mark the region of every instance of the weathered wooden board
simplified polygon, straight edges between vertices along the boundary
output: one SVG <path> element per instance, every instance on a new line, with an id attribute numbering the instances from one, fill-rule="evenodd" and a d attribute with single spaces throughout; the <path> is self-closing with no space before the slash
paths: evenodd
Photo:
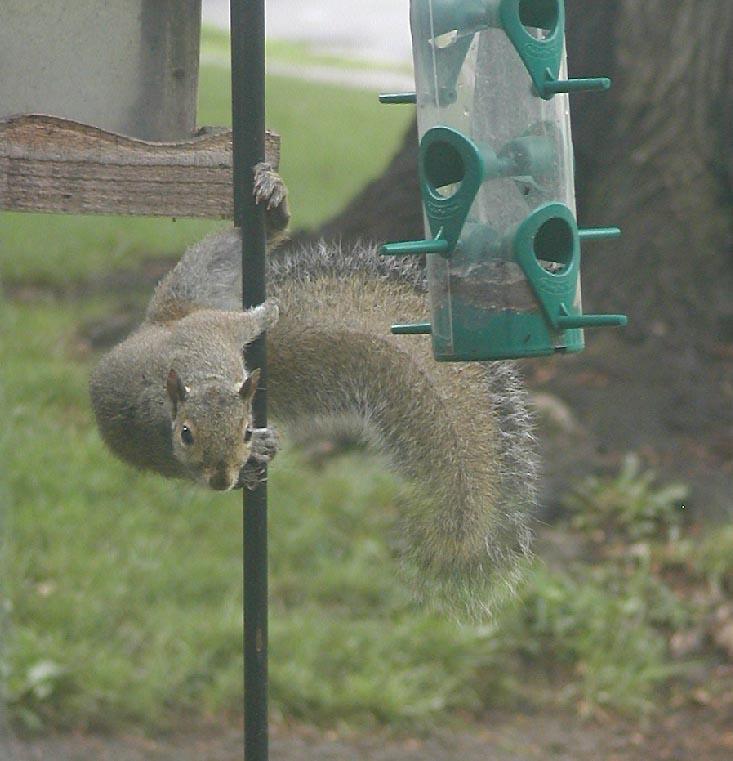
<path id="1" fill-rule="evenodd" d="M 232 131 L 222 128 L 211 128 L 183 142 L 159 143 L 130 138 L 66 119 L 44 115 L 23 115 L 0 121 L 0 209 L 16 211 L 184 217 L 232 218 Z M 266 136 L 266 158 L 276 168 L 279 161 L 279 135 L 268 132 Z"/>

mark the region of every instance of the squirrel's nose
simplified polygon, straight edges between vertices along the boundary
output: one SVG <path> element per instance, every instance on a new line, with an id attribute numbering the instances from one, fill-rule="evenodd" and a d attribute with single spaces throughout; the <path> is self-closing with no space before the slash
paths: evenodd
<path id="1" fill-rule="evenodd" d="M 230 488 L 231 484 L 225 463 L 222 462 L 218 464 L 217 469 L 214 475 L 210 476 L 209 483 L 210 487 L 215 490 L 226 490 Z"/>

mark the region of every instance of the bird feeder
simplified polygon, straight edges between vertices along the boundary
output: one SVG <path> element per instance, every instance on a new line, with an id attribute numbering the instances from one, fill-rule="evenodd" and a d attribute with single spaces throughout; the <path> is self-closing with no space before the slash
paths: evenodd
<path id="1" fill-rule="evenodd" d="M 17 114 L 43 113 L 65 118 L 128 136 L 153 141 L 173 141 L 191 137 L 195 130 L 201 11 L 201 0 L 61 0 L 50 3 L 45 0 L 5 0 L 0 25 L 0 69 L 3 73 L 0 89 L 0 119 Z"/>
<path id="2" fill-rule="evenodd" d="M 587 315 L 582 312 L 580 280 L 581 241 L 621 234 L 616 228 L 580 230 L 576 221 L 572 148 L 568 94 L 576 91 L 609 89 L 607 78 L 567 79 L 564 0 L 410 0 L 416 93 L 382 97 L 383 102 L 416 102 L 420 143 L 419 176 L 427 235 L 425 240 L 388 244 L 381 251 L 388 255 L 426 255 L 432 322 L 392 326 L 395 334 L 431 333 L 435 358 L 444 361 L 491 360 L 549 355 L 558 352 L 578 352 L 584 347 L 584 328 L 623 325 L 627 319 L 620 315 Z"/>

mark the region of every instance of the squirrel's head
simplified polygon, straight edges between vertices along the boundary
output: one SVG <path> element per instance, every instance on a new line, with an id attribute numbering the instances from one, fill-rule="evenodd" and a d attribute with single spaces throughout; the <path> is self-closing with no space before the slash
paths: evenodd
<path id="1" fill-rule="evenodd" d="M 207 487 L 218 490 L 230 490 L 238 484 L 240 471 L 250 456 L 252 432 L 252 400 L 261 371 L 257 368 L 240 383 L 226 387 L 218 380 L 188 388 L 175 370 L 171 369 L 167 377 L 166 390 L 172 405 L 172 444 L 174 456 L 198 481 Z"/>

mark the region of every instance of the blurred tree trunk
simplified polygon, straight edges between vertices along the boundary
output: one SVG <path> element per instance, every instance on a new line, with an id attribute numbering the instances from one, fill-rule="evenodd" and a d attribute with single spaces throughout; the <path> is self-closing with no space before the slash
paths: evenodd
<path id="1" fill-rule="evenodd" d="M 586 279 L 593 309 L 606 309 L 623 304 L 633 317 L 637 334 L 665 335 L 677 342 L 732 341 L 733 335 L 726 334 L 733 311 L 733 261 L 731 257 L 731 119 L 733 115 L 733 4 L 727 0 L 690 1 L 671 3 L 664 0 L 621 0 L 615 30 L 615 79 L 613 115 L 597 149 L 598 157 L 583 200 L 584 223 L 616 222 L 625 230 L 618 254 L 608 247 L 585 256 Z"/>
<path id="2" fill-rule="evenodd" d="M 577 76 L 609 75 L 615 80 L 611 94 L 571 95 L 576 153 L 579 218 L 584 226 L 619 224 L 625 233 L 620 243 L 586 243 L 584 261 L 584 299 L 589 311 L 627 311 L 631 317 L 630 337 L 655 337 L 680 348 L 688 358 L 681 366 L 694 365 L 697 347 L 714 348 L 733 342 L 733 258 L 731 248 L 733 192 L 733 2 L 726 0 L 595 0 L 567 0 L 570 69 Z M 413 123 L 391 165 L 338 215 L 318 231 L 318 236 L 394 240 L 422 237 L 422 219 L 416 173 L 417 140 Z"/>

